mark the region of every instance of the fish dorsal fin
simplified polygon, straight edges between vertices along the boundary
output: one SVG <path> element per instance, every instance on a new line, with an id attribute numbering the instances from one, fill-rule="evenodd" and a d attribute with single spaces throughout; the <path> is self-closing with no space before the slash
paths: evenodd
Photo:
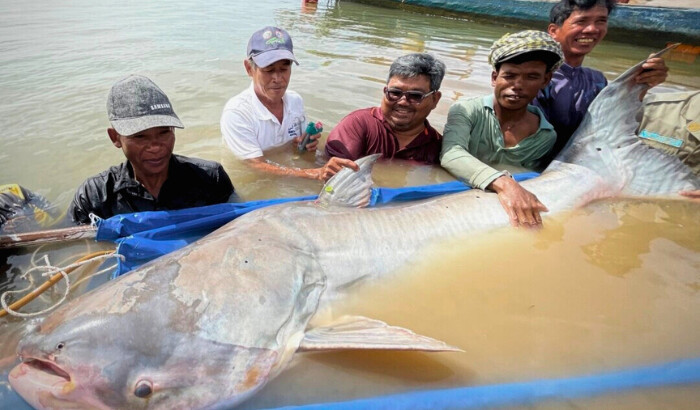
<path id="1" fill-rule="evenodd" d="M 637 84 L 635 78 L 645 61 L 643 60 L 628 69 L 600 91 L 592 103 L 588 106 L 586 114 L 567 144 L 556 159 L 562 162 L 575 163 L 588 163 L 590 154 L 600 150 L 602 144 L 607 144 L 613 146 L 630 144 L 638 140 L 635 131 L 639 123 L 636 119 L 636 114 L 642 104 L 638 97 L 641 91 L 647 86 L 643 84 Z M 656 53 L 651 57 L 659 57 L 678 45 L 674 44 Z"/>
<path id="2" fill-rule="evenodd" d="M 635 78 L 645 60 L 627 70 L 602 90 L 588 108 L 586 115 L 567 145 L 557 157 L 553 164 L 556 169 L 556 162 L 569 163 L 583 166 L 592 170 L 613 189 L 614 193 L 634 196 L 667 195 L 675 195 L 682 190 L 692 191 L 700 188 L 700 179 L 685 165 L 677 157 L 668 155 L 642 143 L 636 133 L 638 126 L 637 113 L 642 104 L 638 97 L 646 85 L 636 83 Z M 653 55 L 659 57 L 678 44 L 675 44 Z"/>
<path id="3" fill-rule="evenodd" d="M 359 159 L 354 162 L 360 167 L 359 171 L 355 171 L 349 168 L 344 167 L 329 180 L 324 185 L 316 203 L 324 207 L 333 205 L 351 207 L 365 207 L 369 205 L 371 197 L 371 187 L 372 183 L 371 174 L 373 166 L 381 154 L 373 154 Z"/>
<path id="4" fill-rule="evenodd" d="M 327 326 L 317 327 L 307 331 L 304 338 L 300 344 L 298 351 L 328 351 L 357 349 L 384 350 L 444 351 L 463 351 L 441 341 L 417 334 L 405 328 L 391 326 L 381 321 L 359 316 L 344 316 Z"/>

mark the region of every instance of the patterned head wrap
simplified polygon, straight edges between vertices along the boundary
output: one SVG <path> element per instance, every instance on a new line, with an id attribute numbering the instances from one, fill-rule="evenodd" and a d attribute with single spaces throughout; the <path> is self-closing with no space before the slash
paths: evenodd
<path id="1" fill-rule="evenodd" d="M 493 43 L 488 58 L 489 63 L 494 67 L 499 64 L 526 53 L 535 52 L 546 52 L 544 55 L 551 54 L 548 63 L 552 63 L 551 71 L 555 70 L 561 65 L 563 58 L 563 53 L 560 44 L 556 41 L 546 32 L 534 30 L 527 30 L 512 34 L 508 33 Z"/>

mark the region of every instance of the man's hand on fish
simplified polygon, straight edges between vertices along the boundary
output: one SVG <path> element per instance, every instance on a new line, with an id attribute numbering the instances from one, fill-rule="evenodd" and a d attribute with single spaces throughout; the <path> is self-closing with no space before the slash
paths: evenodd
<path id="1" fill-rule="evenodd" d="M 659 57 L 654 57 L 652 53 L 642 66 L 642 71 L 635 77 L 635 81 L 639 84 L 640 83 L 647 84 L 650 88 L 658 85 L 665 81 L 668 75 L 668 69 L 663 58 Z"/>
<path id="2" fill-rule="evenodd" d="M 326 181 L 332 177 L 344 167 L 352 168 L 355 171 L 359 171 L 359 166 L 353 161 L 348 159 L 336 157 L 332 157 L 323 167 L 313 170 L 318 172 L 317 179 L 324 181 Z"/>
<path id="3" fill-rule="evenodd" d="M 531 227 L 541 226 L 542 222 L 540 212 L 547 212 L 548 210 L 546 206 L 538 200 L 536 196 L 522 187 L 518 182 L 507 176 L 501 176 L 492 182 L 488 187 L 498 194 L 499 201 L 508 215 L 512 226 L 516 227 L 520 226 Z"/>
<path id="4" fill-rule="evenodd" d="M 668 69 L 663 58 L 659 57 L 654 57 L 652 53 L 644 63 L 639 74 L 635 78 L 636 84 L 646 84 L 650 88 L 654 87 L 664 82 L 668 75 Z M 648 89 L 645 89 L 640 95 L 640 100 L 642 100 Z"/>

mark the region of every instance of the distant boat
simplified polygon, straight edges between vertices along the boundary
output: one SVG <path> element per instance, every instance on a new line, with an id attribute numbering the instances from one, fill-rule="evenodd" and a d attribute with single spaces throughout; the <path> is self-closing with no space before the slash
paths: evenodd
<path id="1" fill-rule="evenodd" d="M 694 7 L 664 7 L 643 5 L 619 4 L 610 16 L 609 27 L 613 29 L 621 29 L 642 34 L 658 34 L 662 33 L 673 34 L 675 38 L 694 41 L 700 41 L 700 1 L 679 1 L 673 2 L 650 0 L 648 4 L 676 4 L 683 5 L 698 4 Z M 452 12 L 464 13 L 486 17 L 498 17 L 521 20 L 548 23 L 549 19 L 549 12 L 554 3 L 546 0 L 387 0 L 388 2 L 399 3 L 405 5 L 440 9 Z"/>

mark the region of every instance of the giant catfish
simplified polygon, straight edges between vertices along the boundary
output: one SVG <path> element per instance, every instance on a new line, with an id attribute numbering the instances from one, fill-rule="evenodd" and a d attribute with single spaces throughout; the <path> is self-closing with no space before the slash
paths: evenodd
<path id="1" fill-rule="evenodd" d="M 347 317 L 319 328 L 309 326 L 311 318 L 355 284 L 386 275 L 420 257 L 420 249 L 427 244 L 510 224 L 495 194 L 476 190 L 388 207 L 357 208 L 368 201 L 373 157 L 360 160 L 360 171 L 343 170 L 328 182 L 316 203 L 291 203 L 269 207 L 244 215 L 197 242 L 154 261 L 59 308 L 21 341 L 17 350 L 23 361 L 10 373 L 10 385 L 33 406 L 40 408 L 79 406 L 103 408 L 179 408 L 230 407 L 252 395 L 287 366 L 292 356 L 300 350 L 378 349 L 455 350 L 444 343 L 364 317 Z M 635 135 L 635 114 L 641 104 L 637 96 L 643 88 L 633 82 L 638 64 L 601 91 L 570 143 L 540 177 L 522 183 L 554 212 L 575 208 L 596 199 L 621 195 L 646 196 L 675 196 L 679 191 L 700 189 L 698 178 L 676 159 L 643 145 Z"/>

